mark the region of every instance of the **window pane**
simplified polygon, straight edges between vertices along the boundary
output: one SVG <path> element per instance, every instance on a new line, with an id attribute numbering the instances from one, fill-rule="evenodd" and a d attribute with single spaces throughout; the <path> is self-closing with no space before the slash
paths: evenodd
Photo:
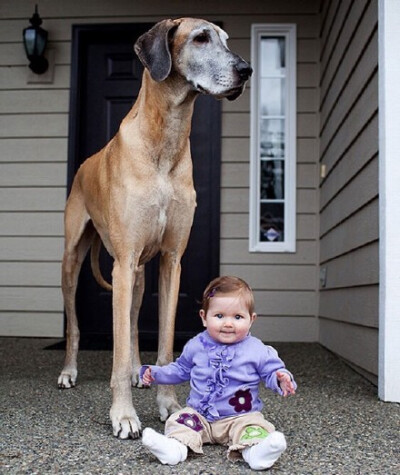
<path id="1" fill-rule="evenodd" d="M 260 150 L 261 157 L 273 158 L 278 157 L 284 157 L 285 153 L 284 121 L 285 120 L 279 119 L 265 119 L 261 121 L 260 139 L 261 137 Z"/>
<path id="2" fill-rule="evenodd" d="M 284 73 L 285 63 L 285 37 L 262 37 L 261 42 L 261 76 L 280 75 Z"/>
<path id="3" fill-rule="evenodd" d="M 261 115 L 265 116 L 270 115 L 268 116 L 274 115 L 283 116 L 285 112 L 285 79 L 279 78 L 270 78 L 266 79 L 261 79 Z"/>
<path id="4" fill-rule="evenodd" d="M 261 203 L 260 210 L 260 241 L 265 242 L 279 242 L 284 241 L 284 205 L 281 203 Z"/>
<path id="5" fill-rule="evenodd" d="M 251 252 L 295 252 L 296 248 L 296 93 L 296 24 L 252 24 L 252 58 L 254 70 L 251 92 L 251 154 L 250 173 L 251 177 L 250 190 L 251 194 L 250 205 L 250 239 L 249 248 Z"/>
<path id="6" fill-rule="evenodd" d="M 260 195 L 261 199 L 284 199 L 284 164 L 283 160 L 268 160 L 261 162 L 261 186 Z"/>

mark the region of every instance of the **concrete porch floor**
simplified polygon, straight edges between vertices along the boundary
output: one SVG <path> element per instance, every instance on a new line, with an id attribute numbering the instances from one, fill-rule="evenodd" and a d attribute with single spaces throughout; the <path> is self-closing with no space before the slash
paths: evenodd
<path id="1" fill-rule="evenodd" d="M 143 447 L 140 440 L 121 441 L 113 437 L 108 415 L 111 398 L 109 381 L 113 354 L 109 351 L 80 351 L 78 385 L 72 390 L 58 390 L 56 383 L 64 355 L 64 351 L 44 349 L 58 340 L 17 338 L 0 338 L 0 474 L 186 474 L 229 475 L 254 473 L 243 463 L 232 464 L 225 457 L 225 447 L 205 446 L 205 456 L 190 458 L 181 465 L 174 467 L 160 465 Z M 376 388 L 348 367 L 339 359 L 317 344 L 274 344 L 287 366 L 294 374 L 299 387 L 296 397 L 284 399 L 264 389 L 260 393 L 265 403 L 264 413 L 287 438 L 288 449 L 268 474 L 400 474 L 400 405 L 384 403 L 378 400 Z M 133 400 L 144 427 L 150 426 L 162 432 L 164 426 L 158 419 L 156 403 L 156 389 L 149 390 L 133 389 Z M 188 390 L 188 385 L 177 386 L 178 399 L 184 403 Z M 155 353 L 147 352 L 142 354 L 143 363 L 155 362 Z"/>

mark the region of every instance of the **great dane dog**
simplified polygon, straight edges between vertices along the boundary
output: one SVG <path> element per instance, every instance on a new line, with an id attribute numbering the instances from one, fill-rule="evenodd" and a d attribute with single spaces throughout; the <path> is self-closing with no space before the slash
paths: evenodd
<path id="1" fill-rule="evenodd" d="M 187 244 L 196 205 L 196 195 L 193 183 L 189 138 L 194 102 L 199 93 L 232 100 L 240 96 L 252 72 L 248 63 L 227 48 L 228 35 L 218 26 L 201 19 L 183 18 L 162 20 L 138 39 L 134 47 L 136 53 L 145 67 L 140 92 L 136 102 L 122 122 L 118 132 L 104 148 L 84 162 L 76 174 L 65 210 L 65 246 L 62 268 L 62 288 L 67 318 L 67 341 L 65 363 L 58 380 L 59 388 L 71 388 L 76 384 L 79 335 L 75 305 L 75 296 L 79 272 L 85 256 L 91 246 L 92 267 L 95 278 L 103 286 L 110 288 L 101 276 L 98 263 L 100 239 L 114 260 L 112 275 L 113 332 L 112 403 L 110 414 L 114 435 L 122 439 L 139 437 L 141 426 L 132 402 L 131 385 L 141 386 L 138 375 L 141 366 L 138 345 L 138 315 L 144 290 L 144 264 L 160 252 L 159 305 L 159 340 L 157 365 L 166 364 L 172 360 L 175 317 L 180 279 L 180 261 Z M 174 391 L 171 387 L 159 386 L 157 396 L 160 415 L 163 421 L 179 407 Z"/>

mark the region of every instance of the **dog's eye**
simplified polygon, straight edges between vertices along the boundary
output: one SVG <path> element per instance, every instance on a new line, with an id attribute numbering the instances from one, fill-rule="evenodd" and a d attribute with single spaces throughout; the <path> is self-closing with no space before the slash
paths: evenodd
<path id="1" fill-rule="evenodd" d="M 209 37 L 206 33 L 202 33 L 198 35 L 194 38 L 194 41 L 197 43 L 207 43 L 209 41 Z"/>

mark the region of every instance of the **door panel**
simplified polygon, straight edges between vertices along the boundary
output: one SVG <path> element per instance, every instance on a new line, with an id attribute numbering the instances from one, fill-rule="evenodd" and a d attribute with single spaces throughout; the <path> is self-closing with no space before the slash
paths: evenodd
<path id="1" fill-rule="evenodd" d="M 139 92 L 143 68 L 133 51 L 133 45 L 138 36 L 150 28 L 150 24 L 122 24 L 118 25 L 80 26 L 74 28 L 73 43 L 73 63 L 71 101 L 69 163 L 69 190 L 74 175 L 84 159 L 102 148 L 116 132 L 123 117 L 128 113 Z M 196 103 L 192 124 L 191 145 L 194 168 L 194 177 L 198 204 L 188 247 L 182 261 L 182 272 L 176 324 L 176 348 L 181 347 L 183 343 L 201 329 L 201 323 L 198 313 L 202 292 L 209 280 L 218 274 L 219 266 L 220 120 L 220 103 L 211 97 L 201 96 Z M 112 315 L 111 294 L 98 286 L 91 274 L 88 257 L 83 266 L 79 281 L 77 296 L 77 312 L 83 340 L 109 336 L 112 331 Z M 139 320 L 141 348 L 155 349 L 157 344 L 158 312 L 158 256 L 146 268 L 146 289 Z M 112 259 L 103 248 L 100 259 L 103 276 L 111 282 Z"/>

